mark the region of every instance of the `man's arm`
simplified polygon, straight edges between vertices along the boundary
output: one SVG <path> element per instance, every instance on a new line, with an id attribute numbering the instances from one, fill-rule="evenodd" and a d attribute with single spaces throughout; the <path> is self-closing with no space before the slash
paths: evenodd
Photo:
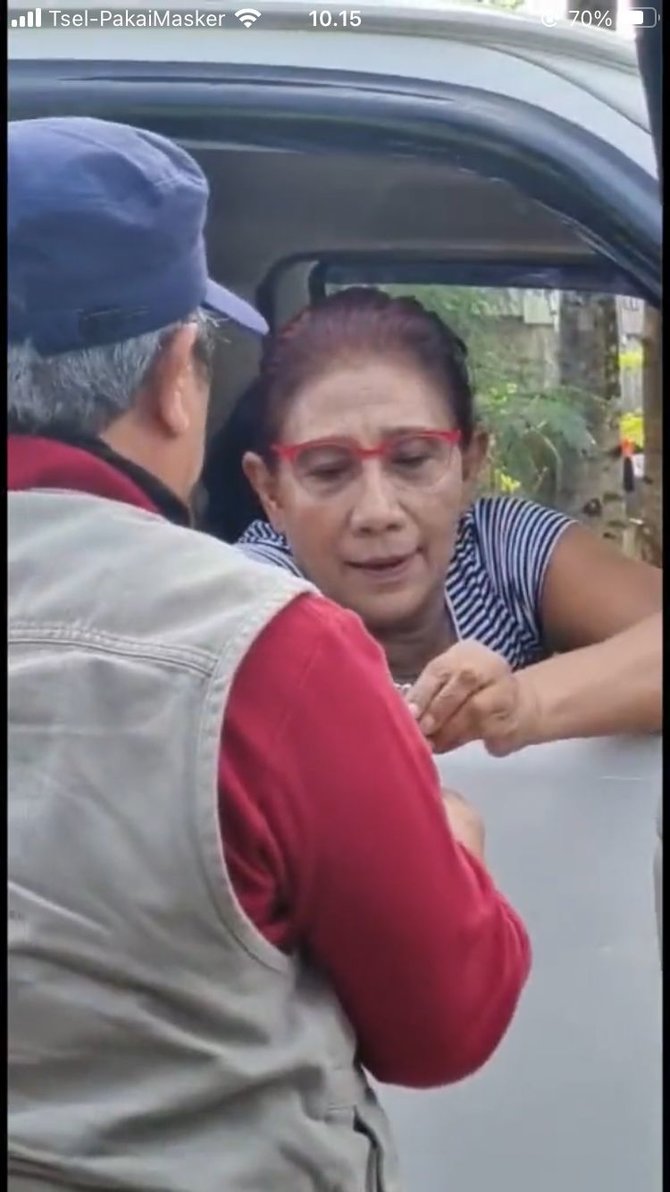
<path id="1" fill-rule="evenodd" d="M 236 830 L 235 871 L 258 893 L 261 869 L 274 875 L 277 904 L 286 906 L 289 923 L 283 937 L 306 949 L 327 972 L 357 1034 L 362 1062 L 381 1080 L 418 1087 L 437 1085 L 460 1079 L 480 1067 L 494 1051 L 510 1022 L 530 967 L 529 942 L 520 919 L 496 889 L 482 862 L 455 840 L 443 806 L 438 777 L 427 745 L 391 682 L 382 653 L 354 616 L 317 597 L 298 600 L 271 623 L 245 659 L 234 684 L 224 726 L 222 762 L 223 831 L 227 859 L 231 825 Z M 262 822 L 262 851 L 244 833 L 254 819 Z M 226 812 L 226 789 L 235 791 L 234 826 Z M 248 800 L 248 809 L 240 816 L 242 787 Z M 248 881 L 248 867 L 255 863 L 254 880 Z M 242 904 L 253 909 L 253 897 Z"/>

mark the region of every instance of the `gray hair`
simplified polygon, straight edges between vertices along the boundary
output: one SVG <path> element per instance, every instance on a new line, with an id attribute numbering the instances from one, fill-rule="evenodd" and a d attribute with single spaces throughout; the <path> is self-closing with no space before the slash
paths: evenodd
<path id="1" fill-rule="evenodd" d="M 8 346 L 8 419 L 10 427 L 35 431 L 66 430 L 89 437 L 101 434 L 118 418 L 132 409 L 137 396 L 166 340 L 184 323 L 196 323 L 199 331 L 193 353 L 204 367 L 211 370 L 213 351 L 213 320 L 204 311 L 197 311 L 191 318 L 119 343 L 77 350 L 48 357 L 41 356 L 30 342 Z"/>

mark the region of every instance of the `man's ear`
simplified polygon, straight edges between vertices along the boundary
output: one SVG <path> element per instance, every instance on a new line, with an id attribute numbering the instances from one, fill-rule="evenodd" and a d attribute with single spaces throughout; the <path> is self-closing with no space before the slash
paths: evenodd
<path id="1" fill-rule="evenodd" d="M 284 532 L 284 519 L 279 495 L 276 475 L 267 465 L 261 456 L 254 452 L 248 451 L 242 456 L 242 469 L 247 480 L 253 489 L 261 503 L 268 519 L 276 531 L 280 533 Z"/>
<path id="2" fill-rule="evenodd" d="M 471 502 L 475 495 L 480 476 L 487 459 L 489 447 L 489 433 L 482 426 L 476 426 L 469 445 L 462 451 L 462 468 L 464 491 L 467 505 Z"/>
<path id="3" fill-rule="evenodd" d="M 190 431 L 193 415 L 192 399 L 193 393 L 193 373 L 194 365 L 193 350 L 198 331 L 196 324 L 190 323 L 178 328 L 163 344 L 143 387 L 143 402 L 145 409 L 170 437 L 178 437 Z"/>

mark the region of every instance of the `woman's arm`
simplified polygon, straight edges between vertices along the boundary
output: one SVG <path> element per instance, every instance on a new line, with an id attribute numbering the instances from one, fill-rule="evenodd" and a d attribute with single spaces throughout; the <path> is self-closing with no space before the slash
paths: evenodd
<path id="1" fill-rule="evenodd" d="M 605 735 L 651 733 L 660 731 L 662 719 L 662 614 L 658 612 L 602 641 L 546 660 L 511 676 L 518 690 L 517 701 L 526 710 L 524 718 L 529 721 L 526 731 L 528 742 Z M 495 685 L 489 691 L 495 705 Z M 479 710 L 490 717 L 492 708 Z"/>
<path id="2" fill-rule="evenodd" d="M 541 618 L 544 639 L 551 650 L 564 651 L 515 675 L 517 702 L 527 723 L 527 742 L 606 735 L 660 732 L 662 715 L 662 571 L 647 564 L 627 557 L 614 547 L 576 524 L 565 530 L 552 552 L 541 595 Z M 490 691 L 491 706 L 479 710 L 488 725 L 501 692 Z"/>
<path id="3" fill-rule="evenodd" d="M 573 524 L 565 529 L 552 551 L 540 595 L 539 608 L 542 636 L 550 651 L 568 651 L 602 642 L 662 609 L 662 573 L 659 569 L 626 556 L 619 550 L 578 524 Z"/>
<path id="4" fill-rule="evenodd" d="M 546 522 L 547 511 L 518 501 L 503 507 L 505 532 L 498 536 L 506 574 L 546 650 L 554 656 L 512 674 L 504 659 L 475 641 L 462 641 L 429 663 L 407 696 L 422 729 L 436 752 L 448 751 L 472 739 L 482 739 L 491 753 L 504 755 L 532 743 L 574 737 L 655 732 L 661 728 L 661 643 L 662 571 L 628 557 L 578 524 L 561 525 L 557 535 Z"/>
<path id="5" fill-rule="evenodd" d="M 658 612 L 604 640 L 554 657 L 513 673 L 499 656 L 474 642 L 461 642 L 430 663 L 407 697 L 434 751 L 442 753 L 479 738 L 491 753 L 501 757 L 531 744 L 568 738 L 651 733 L 660 731 L 662 714 L 662 614 Z"/>

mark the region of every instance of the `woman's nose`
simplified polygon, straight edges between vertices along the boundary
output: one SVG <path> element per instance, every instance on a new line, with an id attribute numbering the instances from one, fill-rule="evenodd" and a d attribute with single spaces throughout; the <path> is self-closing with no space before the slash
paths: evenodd
<path id="1" fill-rule="evenodd" d="M 384 531 L 397 526 L 403 522 L 404 516 L 395 486 L 386 473 L 380 460 L 363 460 L 361 471 L 356 488 L 355 502 L 352 510 L 352 528 L 372 532 Z"/>

